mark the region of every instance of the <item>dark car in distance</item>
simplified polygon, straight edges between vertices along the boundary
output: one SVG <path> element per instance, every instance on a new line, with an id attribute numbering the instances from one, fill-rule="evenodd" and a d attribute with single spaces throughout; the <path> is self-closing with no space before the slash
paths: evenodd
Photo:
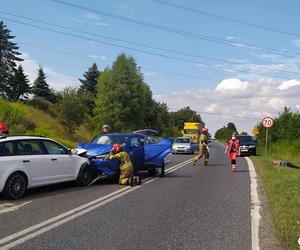
<path id="1" fill-rule="evenodd" d="M 239 135 L 238 138 L 240 142 L 240 149 L 241 155 L 256 155 L 256 143 L 253 137 L 254 136 L 246 135 Z"/>

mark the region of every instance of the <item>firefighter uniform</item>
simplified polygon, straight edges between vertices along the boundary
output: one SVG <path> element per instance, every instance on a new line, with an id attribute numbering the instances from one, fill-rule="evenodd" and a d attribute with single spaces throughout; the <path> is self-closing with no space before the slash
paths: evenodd
<path id="1" fill-rule="evenodd" d="M 208 142 L 207 135 L 205 134 L 201 134 L 200 136 L 200 140 L 199 147 L 200 153 L 197 155 L 195 157 L 193 161 L 193 165 L 195 165 L 197 161 L 201 159 L 204 155 L 205 158 L 204 161 L 204 165 L 207 166 L 208 166 L 209 156 L 209 152 L 207 146 Z"/>
<path id="2" fill-rule="evenodd" d="M 115 154 L 111 153 L 109 154 L 109 158 L 110 160 L 114 159 L 118 159 L 120 162 L 120 171 L 119 184 L 122 185 L 127 185 L 132 179 L 134 174 L 134 170 L 132 162 L 130 160 L 129 156 L 125 151 L 121 151 L 121 152 Z"/>

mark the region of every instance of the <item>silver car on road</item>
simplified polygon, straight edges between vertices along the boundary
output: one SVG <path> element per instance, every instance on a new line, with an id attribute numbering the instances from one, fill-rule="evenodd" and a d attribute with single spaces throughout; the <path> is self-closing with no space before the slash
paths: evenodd
<path id="1" fill-rule="evenodd" d="M 190 137 L 179 137 L 175 139 L 174 142 L 172 146 L 172 154 L 183 153 L 190 154 L 194 154 L 195 148 L 192 143 L 192 138 Z"/>

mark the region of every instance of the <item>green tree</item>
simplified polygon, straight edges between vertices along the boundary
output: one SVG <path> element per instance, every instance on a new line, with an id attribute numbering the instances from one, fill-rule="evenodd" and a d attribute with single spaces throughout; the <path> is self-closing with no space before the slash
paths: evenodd
<path id="1" fill-rule="evenodd" d="M 17 69 L 15 71 L 12 77 L 11 77 L 7 87 L 7 96 L 10 100 L 15 101 L 19 100 L 22 96 L 23 97 L 26 99 L 28 98 L 28 94 L 30 94 L 31 90 L 31 88 L 29 84 L 28 76 L 24 74 L 23 68 L 20 64 Z"/>
<path id="2" fill-rule="evenodd" d="M 234 123 L 230 122 L 226 125 L 228 126 L 225 126 L 216 131 L 215 136 L 216 139 L 221 140 L 229 140 L 227 139 L 231 138 L 231 136 L 233 132 L 237 132 L 238 134 L 236 127 Z"/>
<path id="3" fill-rule="evenodd" d="M 6 94 L 8 89 L 8 82 L 13 74 L 16 66 L 16 62 L 24 60 L 19 57 L 22 54 L 16 50 L 20 49 L 19 48 L 16 43 L 11 40 L 15 38 L 15 37 L 10 34 L 11 32 L 4 23 L 3 21 L 0 21 L 0 95 L 6 98 Z"/>
<path id="4" fill-rule="evenodd" d="M 46 76 L 44 72 L 42 67 L 40 66 L 38 71 L 38 75 L 33 84 L 32 91 L 32 92 L 36 98 L 43 98 L 51 102 L 55 101 L 56 97 L 55 96 L 54 90 L 50 89 L 49 85 L 46 80 Z"/>
<path id="5" fill-rule="evenodd" d="M 204 126 L 204 124 L 201 118 L 200 114 L 193 110 L 189 107 L 185 107 L 175 112 L 172 112 L 171 115 L 176 127 L 180 130 L 182 130 L 185 122 L 197 122 L 202 123 L 203 128 Z"/>
<path id="6" fill-rule="evenodd" d="M 85 114 L 87 110 L 87 108 L 84 104 L 80 102 L 80 97 L 79 97 L 76 89 L 68 88 L 67 88 L 60 93 L 61 98 L 59 100 L 55 105 L 57 111 L 58 117 L 62 125 L 66 128 L 68 133 L 72 135 L 80 125 L 85 118 Z"/>
<path id="7" fill-rule="evenodd" d="M 275 118 L 275 126 L 269 129 L 269 142 L 288 141 L 300 140 L 300 115 L 298 112 L 296 113 L 291 112 L 290 108 L 286 107 L 285 107 L 282 113 L 279 114 L 279 117 Z M 255 127 L 258 129 L 259 133 L 257 137 L 258 141 L 261 143 L 265 143 L 266 129 L 261 125 L 263 124 L 259 124 Z"/>
<path id="8" fill-rule="evenodd" d="M 111 69 L 107 68 L 102 72 L 98 80 L 98 91 L 96 100 L 95 117 L 95 122 L 100 130 L 101 124 L 109 124 L 114 131 L 128 131 L 138 129 L 144 126 L 145 114 L 145 100 L 144 96 L 145 92 L 145 88 L 142 76 L 138 68 L 134 59 L 121 53 L 113 64 Z"/>
<path id="9" fill-rule="evenodd" d="M 94 116 L 95 100 L 97 93 L 97 81 L 99 77 L 101 72 L 98 70 L 96 62 L 84 73 L 83 77 L 85 78 L 79 80 L 81 83 L 78 92 L 81 98 L 81 101 L 88 107 L 87 111 L 90 116 Z"/>
<path id="10" fill-rule="evenodd" d="M 87 91 L 91 93 L 95 96 L 97 95 L 97 81 L 100 75 L 100 71 L 99 71 L 96 63 L 95 63 L 84 73 L 83 77 L 85 78 L 78 80 L 82 83 L 81 84 L 79 88 L 79 92 L 82 91 Z"/>

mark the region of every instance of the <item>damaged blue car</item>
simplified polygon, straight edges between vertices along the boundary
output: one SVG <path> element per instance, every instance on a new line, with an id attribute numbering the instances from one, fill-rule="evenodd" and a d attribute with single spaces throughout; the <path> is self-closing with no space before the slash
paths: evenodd
<path id="1" fill-rule="evenodd" d="M 171 142 L 167 139 L 161 139 L 157 137 L 149 136 L 150 135 L 143 130 L 132 133 L 114 133 L 96 136 L 90 143 L 80 143 L 77 145 L 77 149 L 82 149 L 86 150 L 87 157 L 90 159 L 90 163 L 98 175 L 107 176 L 119 176 L 119 160 L 108 160 L 107 157 L 112 148 L 112 144 L 116 143 L 121 144 L 124 150 L 128 153 L 133 164 L 135 172 L 142 171 L 148 171 L 149 176 L 154 176 L 158 174 L 158 169 L 160 169 L 161 176 L 164 176 L 164 164 L 166 156 L 171 153 Z"/>

